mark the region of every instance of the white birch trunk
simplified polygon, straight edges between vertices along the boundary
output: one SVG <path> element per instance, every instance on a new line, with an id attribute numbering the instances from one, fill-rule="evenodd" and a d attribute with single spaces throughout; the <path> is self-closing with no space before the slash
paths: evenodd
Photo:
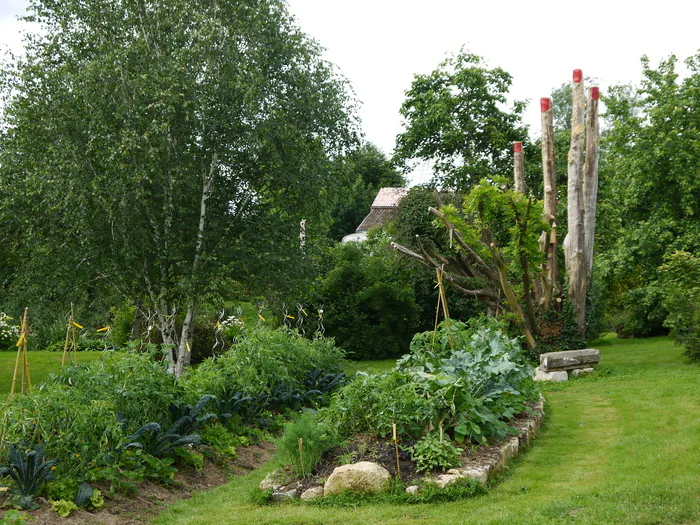
<path id="1" fill-rule="evenodd" d="M 541 119 L 542 129 L 541 136 L 542 160 L 544 183 L 544 206 L 543 219 L 551 228 L 549 234 L 543 232 L 541 239 L 541 248 L 545 256 L 543 271 L 544 278 L 542 300 L 544 311 L 549 310 L 558 282 L 557 240 L 556 233 L 557 201 L 557 191 L 554 142 L 553 113 L 551 106 L 551 100 L 547 98 L 541 98 Z"/>
<path id="2" fill-rule="evenodd" d="M 588 105 L 586 121 L 586 158 L 583 183 L 585 212 L 584 219 L 585 259 L 587 279 L 587 288 L 590 287 L 594 249 L 594 240 L 596 220 L 596 212 L 598 188 L 599 137 L 599 115 L 598 111 L 599 99 L 599 87 L 590 87 L 588 97 Z"/>
<path id="3" fill-rule="evenodd" d="M 218 156 L 214 152 L 208 172 L 203 175 L 202 193 L 200 203 L 200 213 L 196 246 L 192 269 L 192 284 L 196 285 L 198 272 L 204 244 L 204 234 L 206 226 L 207 202 L 212 190 L 213 183 L 218 166 Z M 187 310 L 184 318 L 177 351 L 177 360 L 175 364 L 174 371 L 176 377 L 180 377 L 185 368 L 190 365 L 191 357 L 192 333 L 194 321 L 196 313 L 197 297 L 198 291 L 194 289 L 190 291 L 191 296 L 187 300 Z"/>
<path id="4" fill-rule="evenodd" d="M 568 208 L 567 219 L 568 233 L 564 241 L 564 249 L 567 275 L 569 279 L 569 298 L 574 305 L 578 327 L 582 331 L 585 326 L 585 306 L 587 286 L 587 281 L 584 251 L 584 206 L 583 183 L 585 124 L 584 118 L 585 110 L 585 99 L 583 79 L 581 70 L 574 70 L 572 105 L 571 145 L 568 157 L 568 179 L 567 190 Z"/>
<path id="5" fill-rule="evenodd" d="M 524 168 L 524 154 L 522 150 L 522 142 L 514 142 L 514 184 L 515 190 L 525 195 L 526 191 Z"/>

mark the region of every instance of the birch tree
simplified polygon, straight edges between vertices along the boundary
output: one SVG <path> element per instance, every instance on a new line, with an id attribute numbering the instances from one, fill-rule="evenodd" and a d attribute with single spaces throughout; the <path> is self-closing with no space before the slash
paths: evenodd
<path id="1" fill-rule="evenodd" d="M 61 0 L 32 0 L 29 18 L 42 28 L 27 40 L 27 56 L 6 72 L 4 88 L 9 100 L 4 112 L 0 167 L 7 192 L 3 197 L 3 209 L 24 218 L 20 230 L 28 247 L 53 246 L 55 257 L 92 266 L 95 278 L 152 309 L 163 340 L 171 348 L 168 355 L 171 371 L 179 376 L 189 363 L 193 325 L 199 302 L 222 272 L 232 272 L 234 278 L 253 279 L 265 265 L 259 255 L 298 244 L 298 222 L 305 217 L 312 224 L 321 211 L 318 195 L 331 190 L 328 162 L 354 140 L 353 106 L 344 82 L 320 56 L 320 49 L 295 27 L 283 1 L 156 0 Z M 276 257 L 289 269 L 294 255 Z M 73 271 L 79 282 L 82 272 L 77 264 Z"/>

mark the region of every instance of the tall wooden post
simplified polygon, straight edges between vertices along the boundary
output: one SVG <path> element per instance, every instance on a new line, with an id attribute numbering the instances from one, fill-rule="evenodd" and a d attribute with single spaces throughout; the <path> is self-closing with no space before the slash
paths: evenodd
<path id="1" fill-rule="evenodd" d="M 526 191 L 524 168 L 524 155 L 522 149 L 522 142 L 514 142 L 513 148 L 514 154 L 514 180 L 515 190 L 525 195 Z"/>
<path id="2" fill-rule="evenodd" d="M 585 111 L 585 98 L 582 71 L 578 69 L 573 71 L 572 108 L 571 144 L 568 159 L 568 181 L 567 188 L 568 210 L 567 216 L 568 222 L 568 232 L 564 242 L 564 249 L 567 275 L 569 279 L 569 298 L 574 305 L 578 327 L 582 331 L 585 326 L 585 306 L 587 287 L 586 270 L 584 252 L 584 215 L 585 211 L 584 204 L 583 186 L 585 125 L 584 117 Z"/>
<path id="3" fill-rule="evenodd" d="M 599 114 L 598 110 L 599 100 L 599 87 L 590 87 L 588 95 L 588 105 L 586 121 L 586 156 L 583 185 L 585 213 L 584 218 L 585 258 L 587 281 L 587 288 L 590 287 L 592 268 L 598 187 L 599 136 Z"/>
<path id="4" fill-rule="evenodd" d="M 544 184 L 544 207 L 543 220 L 550 225 L 550 233 L 543 232 L 541 240 L 541 248 L 545 256 L 543 271 L 544 281 L 542 303 L 545 311 L 550 308 L 553 296 L 558 285 L 557 236 L 557 190 L 555 160 L 553 113 L 550 98 L 541 98 L 541 124 L 542 128 L 541 135 L 542 160 Z"/>

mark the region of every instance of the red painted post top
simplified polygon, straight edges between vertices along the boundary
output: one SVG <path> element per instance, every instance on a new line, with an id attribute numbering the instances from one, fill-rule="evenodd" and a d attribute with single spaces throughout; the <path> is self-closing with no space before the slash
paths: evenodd
<path id="1" fill-rule="evenodd" d="M 574 70 L 573 71 L 573 82 L 581 82 L 583 78 L 582 70 L 580 69 L 576 69 Z"/>
<path id="2" fill-rule="evenodd" d="M 551 108 L 551 99 L 549 98 L 541 98 L 541 112 L 546 112 L 550 110 Z"/>
<path id="3" fill-rule="evenodd" d="M 518 153 L 522 152 L 522 142 L 514 142 L 513 147 L 515 153 Z"/>
<path id="4" fill-rule="evenodd" d="M 591 96 L 593 100 L 599 100 L 600 96 L 599 87 L 592 87 L 591 90 Z"/>

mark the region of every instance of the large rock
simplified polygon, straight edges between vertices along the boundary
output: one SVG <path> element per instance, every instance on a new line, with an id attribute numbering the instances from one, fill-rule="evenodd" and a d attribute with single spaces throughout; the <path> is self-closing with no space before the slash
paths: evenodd
<path id="1" fill-rule="evenodd" d="M 594 372 L 595 370 L 594 368 L 590 367 L 591 368 L 575 369 L 569 372 L 572 376 L 577 377 L 581 375 L 584 375 L 589 374 Z"/>
<path id="2" fill-rule="evenodd" d="M 349 491 L 361 493 L 375 493 L 387 491 L 389 489 L 391 476 L 385 468 L 375 463 L 363 461 L 358 463 L 346 465 L 335 468 L 333 472 L 324 485 L 324 495 L 338 494 L 345 491 Z"/>
<path id="3" fill-rule="evenodd" d="M 541 354 L 540 357 L 540 368 L 545 372 L 550 372 L 556 370 L 570 370 L 595 366 L 600 362 L 600 354 L 599 350 L 593 349 L 583 349 L 579 350 L 574 350 Z"/>

